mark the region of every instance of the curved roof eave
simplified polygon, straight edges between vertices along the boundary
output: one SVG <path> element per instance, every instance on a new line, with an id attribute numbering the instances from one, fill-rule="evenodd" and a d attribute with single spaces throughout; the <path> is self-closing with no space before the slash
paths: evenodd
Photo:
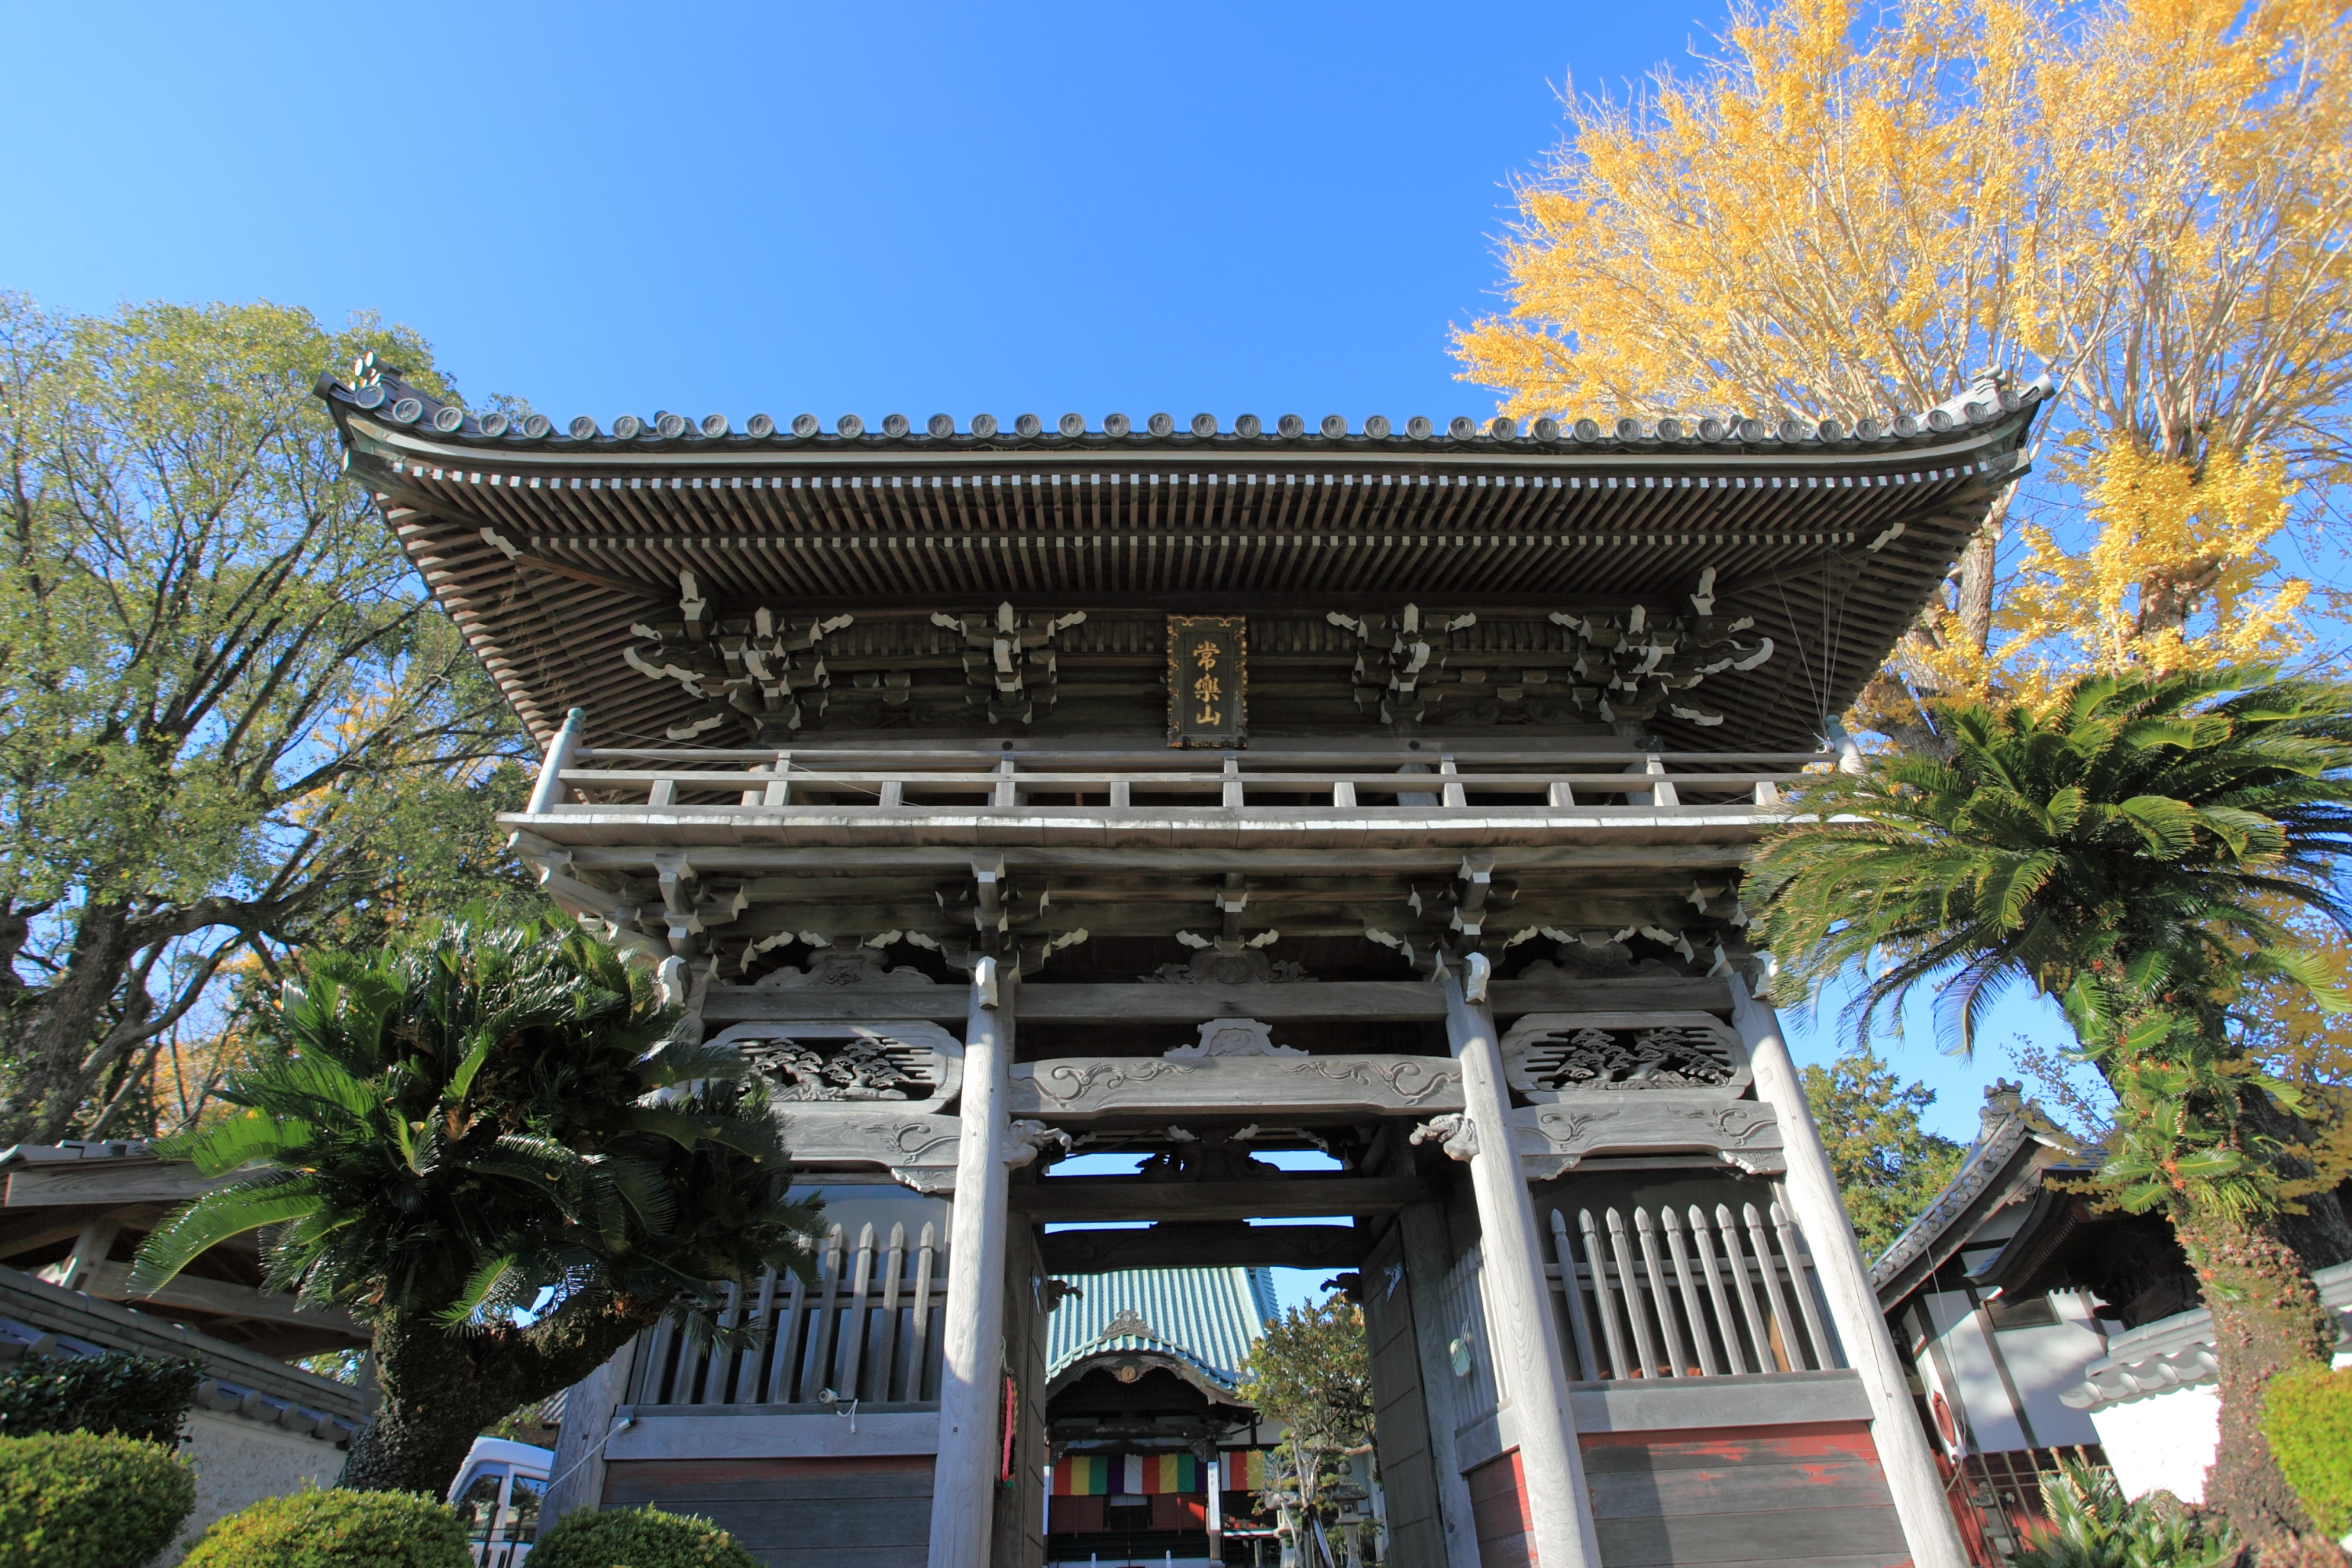
<path id="1" fill-rule="evenodd" d="M 1074 458 L 1091 462 L 1111 454 L 1228 461 L 1248 456 L 1360 462 L 1365 456 L 1476 463 L 1502 456 L 1538 461 L 1600 456 L 1778 461 L 1807 465 L 1899 455 L 1922 460 L 1958 455 L 2028 423 L 2058 389 L 2048 375 L 2018 389 L 1980 383 L 1921 415 L 1861 422 L 1694 418 L 1537 421 L 1523 431 L 1507 418 L 1464 435 L 1433 429 L 1423 436 L 1301 426 L 1297 432 L 1171 429 L 1164 431 L 1043 427 L 1031 434 L 998 429 L 983 436 L 967 429 L 941 435 L 908 424 L 898 434 L 783 428 L 705 435 L 698 422 L 677 419 L 676 432 L 625 416 L 634 430 L 576 437 L 550 424 L 539 435 L 502 415 L 477 415 L 402 381 L 396 373 L 372 369 L 357 387 L 323 374 L 316 389 L 341 425 L 363 424 L 394 448 L 423 454 L 497 453 L 505 460 L 627 461 L 670 468 L 772 461 L 778 457 L 865 463 L 879 454 L 956 461 Z"/>

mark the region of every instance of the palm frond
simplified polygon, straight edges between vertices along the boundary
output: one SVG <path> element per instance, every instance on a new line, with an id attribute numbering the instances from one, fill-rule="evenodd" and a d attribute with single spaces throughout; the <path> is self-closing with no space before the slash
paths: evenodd
<path id="1" fill-rule="evenodd" d="M 646 1229 L 656 1232 L 667 1230 L 675 1222 L 678 1210 L 678 1197 L 660 1167 L 649 1162 L 616 1155 L 604 1166 L 604 1173 L 615 1192 Z"/>
<path id="2" fill-rule="evenodd" d="M 156 1141 L 153 1151 L 163 1159 L 190 1161 L 205 1176 L 222 1174 L 259 1160 L 285 1155 L 306 1146 L 311 1135 L 310 1123 L 298 1119 L 289 1120 L 267 1115 L 258 1109 L 247 1109 L 241 1113 L 194 1131 Z"/>
<path id="3" fill-rule="evenodd" d="M 501 1281 L 510 1278 L 518 1269 L 518 1259 L 511 1254 L 503 1254 L 486 1258 L 467 1279 L 457 1299 L 436 1316 L 444 1328 L 457 1329 L 468 1325 L 483 1304 L 493 1296 Z"/>
<path id="4" fill-rule="evenodd" d="M 205 1194 L 173 1213 L 141 1245 L 129 1277 L 129 1288 L 134 1295 L 151 1295 L 163 1288 L 198 1256 L 218 1243 L 269 1225 L 283 1223 L 312 1213 L 323 1200 L 315 1177 L 297 1172 L 269 1171 L 251 1175 Z"/>
<path id="5" fill-rule="evenodd" d="M 699 1080 L 740 1080 L 748 1075 L 750 1066 L 741 1053 L 731 1045 L 667 1039 L 639 1060 L 639 1069 L 648 1088 L 657 1088 Z"/>

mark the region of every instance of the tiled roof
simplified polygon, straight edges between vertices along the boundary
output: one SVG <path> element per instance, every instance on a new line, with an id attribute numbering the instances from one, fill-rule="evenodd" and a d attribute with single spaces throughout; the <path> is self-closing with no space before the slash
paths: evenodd
<path id="1" fill-rule="evenodd" d="M 112 1351 L 163 1357 L 195 1356 L 205 1365 L 195 1401 L 200 1408 L 240 1416 L 339 1446 L 347 1445 L 367 1417 L 360 1389 L 330 1381 L 249 1349 L 82 1292 L 69 1290 L 14 1268 L 0 1268 L 0 1365 L 32 1356 L 80 1357 Z"/>
<path id="2" fill-rule="evenodd" d="M 1999 1083 L 1986 1093 L 1987 1103 L 1980 1115 L 1980 1131 L 1955 1173 L 1919 1216 L 1896 1237 L 1871 1266 L 1871 1279 L 1884 1306 L 1890 1306 L 1916 1282 L 1915 1276 L 1931 1272 L 1969 1239 L 1966 1229 L 1955 1233 L 1964 1220 L 1981 1217 L 2039 1184 L 2039 1163 L 2021 1170 L 2021 1160 L 2031 1163 L 2037 1149 L 2056 1151 L 2077 1163 L 2094 1156 L 2070 1138 L 2013 1084 Z"/>
<path id="3" fill-rule="evenodd" d="M 0 1166 L 15 1163 L 47 1163 L 85 1160 L 147 1158 L 150 1153 L 148 1141 L 135 1140 L 68 1140 L 54 1144 L 19 1144 L 0 1148 Z"/>
<path id="4" fill-rule="evenodd" d="M 1269 420 L 1245 413 L 1228 422 L 1209 412 L 1181 419 L 1161 411 L 1136 420 L 1117 412 L 1095 420 L 1073 411 L 1051 419 L 1027 412 L 1003 421 L 985 413 L 962 420 L 943 412 L 918 421 L 894 412 L 869 425 L 860 414 L 843 414 L 828 432 L 815 415 L 803 412 L 785 421 L 757 413 L 738 426 L 727 415 L 578 416 L 559 422 L 546 416 L 470 412 L 408 382 L 369 354 L 351 366 L 349 386 L 331 375 L 320 378 L 318 395 L 382 420 L 447 440 L 502 449 L 671 450 L 911 447 L 930 450 L 1190 448 L 1213 445 L 1231 449 L 1482 450 L 1512 444 L 1563 449 L 1652 450 L 1678 446 L 1767 450 L 1808 445 L 1895 450 L 2022 411 L 2055 395 L 2055 384 L 2046 376 L 2016 390 L 1983 382 L 1926 411 L 1849 421 L 1728 415 L 1646 419 L 1628 416 L 1536 419 L 1524 428 L 1507 416 L 1483 422 L 1460 415 L 1443 425 L 1419 415 L 1398 422 L 1378 414 L 1356 422 L 1335 413 L 1312 421 L 1292 413 Z"/>
<path id="5" fill-rule="evenodd" d="M 1066 1297 L 1048 1320 L 1048 1376 L 1053 1379 L 1084 1358 L 1125 1352 L 1168 1354 L 1192 1365 L 1229 1392 L 1239 1383 L 1245 1353 L 1276 1310 L 1270 1269 L 1242 1268 L 1171 1268 L 1126 1270 L 1062 1277 L 1082 1294 Z"/>
<path id="6" fill-rule="evenodd" d="M 1716 614 L 1788 639 L 1784 663 L 1710 676 L 1718 706 L 1742 714 L 1733 750 L 1804 745 L 1869 678 L 2026 462 L 2025 442 L 2053 388 L 1976 385 L 1924 416 L 1878 424 L 1712 418 L 1432 425 L 1222 421 L 1018 421 L 984 437 L 946 416 L 845 434 L 671 416 L 578 422 L 582 436 L 444 405 L 387 372 L 319 385 L 345 440 L 351 479 L 373 491 L 404 548 L 527 725 L 550 740 L 572 707 L 588 711 L 594 745 L 660 737 L 700 710 L 675 684 L 626 663 L 639 627 L 700 605 L 736 617 L 762 608 L 812 626 L 850 616 L 824 644 L 829 687 L 949 667 L 961 653 L 923 614 L 958 616 L 999 606 L 1090 615 L 1078 640 L 1139 635 L 1163 612 L 1253 616 L 1325 637 L 1327 616 L 1437 605 L 1489 617 L 1471 637 L 1556 652 L 1570 611 L 1678 613 L 1698 582 L 1716 584 Z M 1073 673 L 1112 653 L 1063 648 Z"/>
<path id="7" fill-rule="evenodd" d="M 2106 1354 L 2085 1369 L 2084 1380 L 2059 1395 L 2068 1407 L 2088 1411 L 2174 1388 L 2217 1381 L 2219 1369 L 2210 1310 L 2202 1307 L 2147 1323 L 2107 1339 Z M 2337 1319 L 2337 1356 L 2352 1350 L 2352 1261 L 2314 1270 L 2312 1278 L 2322 1301 Z"/>

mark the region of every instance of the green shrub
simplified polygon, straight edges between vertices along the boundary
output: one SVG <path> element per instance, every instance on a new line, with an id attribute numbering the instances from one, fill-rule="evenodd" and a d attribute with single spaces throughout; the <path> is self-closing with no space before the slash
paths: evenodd
<path id="1" fill-rule="evenodd" d="M 194 1472 L 174 1448 L 150 1441 L 79 1432 L 0 1438 L 0 1568 L 137 1568 L 168 1545 L 194 1505 Z"/>
<path id="2" fill-rule="evenodd" d="M 266 1500 L 216 1521 L 186 1557 L 181 1568 L 472 1568 L 464 1531 L 450 1507 L 420 1494 L 377 1491 L 321 1490 L 308 1485 L 301 1491 Z"/>
<path id="3" fill-rule="evenodd" d="M 139 1438 L 171 1446 L 180 1442 L 180 1429 L 203 1375 L 202 1363 L 194 1358 L 164 1358 L 110 1352 L 90 1357 L 47 1357 L 26 1360 L 0 1373 L 0 1436 L 21 1436 L 40 1433 L 82 1431 Z"/>
<path id="4" fill-rule="evenodd" d="M 635 1510 L 571 1512 L 543 1534 L 529 1558 L 530 1568 L 758 1568 L 758 1561 L 711 1521 L 697 1517 L 669 1514 L 648 1507 Z"/>
<path id="5" fill-rule="evenodd" d="M 2013 1568 L 2224 1568 L 2237 1561 L 2239 1546 L 2225 1527 L 2215 1532 L 2168 1493 L 2158 1492 L 2127 1503 L 2108 1469 L 2062 1462 L 2058 1473 L 2042 1477 L 2042 1489 L 2049 1523 L 2035 1530 L 2012 1560 Z"/>
<path id="6" fill-rule="evenodd" d="M 2316 1364 L 2275 1377 L 2266 1389 L 2261 1426 L 2283 1472 L 2315 1523 L 2327 1536 L 2339 1538 L 2352 1531 L 2352 1368 L 2336 1371 Z"/>

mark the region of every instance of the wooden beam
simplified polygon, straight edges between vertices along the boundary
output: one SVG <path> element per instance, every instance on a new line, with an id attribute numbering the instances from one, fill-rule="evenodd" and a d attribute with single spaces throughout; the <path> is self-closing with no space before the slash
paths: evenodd
<path id="1" fill-rule="evenodd" d="M 1204 845 L 1175 848 L 1148 846 L 1121 849 L 1006 845 L 1000 850 L 1008 870 L 1204 874 L 1237 870 L 1259 879 L 1286 874 L 1315 876 L 1379 872 L 1449 876 L 1459 861 L 1461 850 L 1372 848 L 1340 852 L 1328 848 L 1255 847 Z M 696 846 L 695 855 L 726 875 L 764 871 L 780 874 L 837 873 L 852 866 L 870 874 L 969 875 L 970 845 L 950 843 L 939 846 L 874 845 L 851 849 L 833 845 L 802 847 L 716 845 Z M 1665 843 L 1648 845 L 1590 844 L 1517 846 L 1496 851 L 1500 875 L 1537 867 L 1573 869 L 1708 869 L 1743 866 L 1754 854 L 1751 845 Z M 642 843 L 567 845 L 581 868 L 653 873 L 656 846 Z M 538 833 L 562 819 L 505 814 L 500 825 Z"/>
<path id="2" fill-rule="evenodd" d="M 178 1205 L 235 1180 L 235 1173 L 207 1179 L 188 1163 L 128 1157 L 32 1163 L 10 1168 L 2 1204 L 10 1208 L 72 1205 L 115 1206 L 156 1203 Z"/>
<path id="3" fill-rule="evenodd" d="M 1038 1243 L 1045 1268 L 1054 1274 L 1079 1274 L 1146 1268 L 1222 1267 L 1277 1267 L 1313 1269 L 1358 1268 L 1363 1259 L 1369 1231 L 1343 1226 L 1300 1225 L 1265 1226 L 1165 1222 L 1147 1229 L 1070 1230 L 1042 1234 Z"/>
<path id="4" fill-rule="evenodd" d="M 516 564 L 670 606 L 677 605 L 677 595 L 671 589 L 610 575 L 571 563 L 517 550 L 511 557 Z"/>
<path id="5" fill-rule="evenodd" d="M 1331 982 L 1228 985 L 1055 984 L 1041 978 L 1024 984 L 1022 1014 L 1028 1022 L 1063 1024 L 1197 1023 L 1218 1017 L 1250 1017 L 1268 1022 L 1429 1022 L 1444 1017 L 1443 996 L 1427 982 Z M 965 1015 L 961 987 L 774 988 L 712 986 L 705 1002 L 704 1019 L 713 1023 L 792 1018 L 809 1021 L 961 1020 Z M 1494 1009 L 1499 1016 L 1540 1011 L 1702 1011 L 1727 1015 L 1733 1004 L 1727 980 L 1673 976 L 1643 976 L 1620 979 L 1502 981 L 1492 986 Z"/>
<path id="6" fill-rule="evenodd" d="M 368 1342 L 372 1331 L 346 1311 L 335 1308 L 299 1307 L 298 1298 L 290 1293 L 266 1294 L 250 1287 L 181 1274 L 152 1295 L 133 1295 L 127 1287 L 131 1264 L 110 1262 L 94 1266 L 79 1288 L 93 1296 L 142 1309 L 176 1308 L 229 1318 L 252 1320 L 341 1335 L 356 1342 Z"/>
<path id="7" fill-rule="evenodd" d="M 1145 1058 L 1066 1058 L 1018 1066 L 1013 1087 L 1013 1114 L 1058 1123 L 1109 1117 L 1221 1117 L 1271 1121 L 1278 1124 L 1391 1117 L 1423 1118 L 1462 1110 L 1460 1068 L 1444 1057 L 1337 1054 L 1276 1057 L 1214 1057 L 1178 1060 Z"/>
<path id="8" fill-rule="evenodd" d="M 862 1460 L 879 1456 L 930 1455 L 938 1449 L 940 1416 L 936 1410 L 865 1410 L 858 1415 L 858 1431 L 851 1433 L 845 1401 L 837 1412 L 829 1407 L 805 1413 L 755 1406 L 650 1407 L 612 1437 L 606 1455 L 615 1464 L 652 1460 L 688 1461 L 707 1468 L 715 1453 L 732 1460 L 768 1458 L 820 1458 Z"/>
<path id="9" fill-rule="evenodd" d="M 1763 1426 L 1824 1421 L 1867 1421 L 1874 1415 L 1859 1373 L 1833 1370 L 1778 1373 L 1769 1377 L 1706 1376 L 1575 1384 L 1570 1399 L 1580 1433 Z"/>
<path id="10" fill-rule="evenodd" d="M 1363 1177 L 1316 1174 L 1295 1174 L 1234 1182 L 1157 1182 L 1139 1177 L 1050 1177 L 1013 1188 L 1011 1203 L 1034 1221 L 1223 1220 L 1320 1215 L 1368 1216 L 1395 1213 L 1406 1204 L 1440 1196 L 1433 1185 L 1415 1177 Z"/>

